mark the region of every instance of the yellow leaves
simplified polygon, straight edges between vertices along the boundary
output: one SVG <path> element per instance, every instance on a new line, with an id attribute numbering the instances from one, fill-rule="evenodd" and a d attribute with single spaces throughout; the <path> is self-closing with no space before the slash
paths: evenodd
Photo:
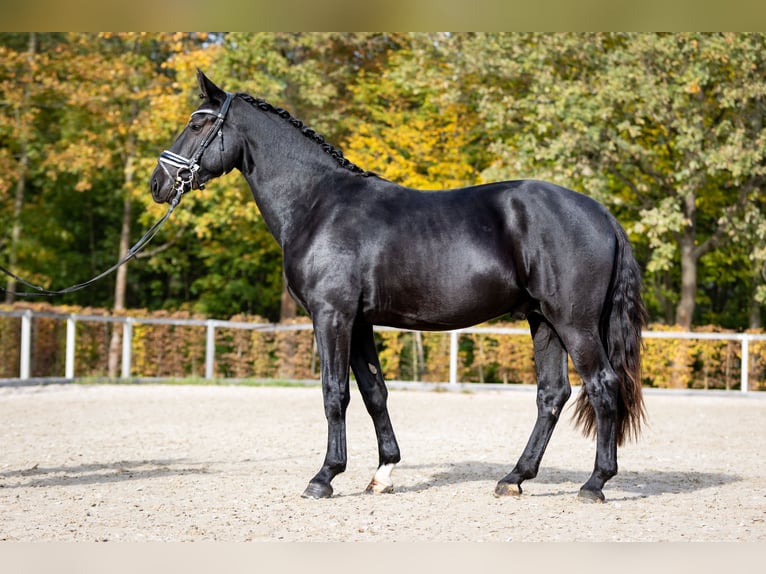
<path id="1" fill-rule="evenodd" d="M 4 201 L 6 198 L 14 183 L 17 179 L 19 174 L 18 169 L 18 164 L 15 160 L 10 152 L 7 148 L 0 148 L 0 201 Z"/>
<path id="2" fill-rule="evenodd" d="M 406 186 L 424 189 L 443 189 L 463 186 L 474 182 L 474 169 L 466 163 L 464 151 L 468 140 L 466 125 L 459 120 L 459 109 L 455 106 L 443 110 L 442 114 L 418 116 L 408 112 L 400 111 L 389 114 L 385 125 L 364 123 L 355 128 L 355 132 L 344 147 L 346 155 L 353 161 L 365 169 L 375 172 L 385 178 Z"/>
<path id="3" fill-rule="evenodd" d="M 212 183 L 204 190 L 197 190 L 184 197 L 185 209 L 176 213 L 177 219 L 184 224 L 191 226 L 196 237 L 201 240 L 208 240 L 220 234 L 221 227 L 230 227 L 234 225 L 241 228 L 251 228 L 260 217 L 248 190 L 241 179 L 234 177 L 219 179 Z M 149 200 L 147 195 L 143 201 Z"/>
<path id="4" fill-rule="evenodd" d="M 645 384 L 662 388 L 733 388 L 739 383 L 740 345 L 738 341 L 668 338 L 645 338 L 642 356 L 642 378 Z M 660 331 L 683 331 L 682 327 L 671 327 L 660 325 L 651 325 L 649 329 Z M 716 327 L 709 326 L 698 329 L 701 333 L 727 332 Z"/>
<path id="5" fill-rule="evenodd" d="M 696 95 L 701 92 L 701 88 L 697 79 L 695 79 L 690 82 L 690 83 L 686 85 L 686 92 L 692 95 Z"/>
<path id="6" fill-rule="evenodd" d="M 441 189 L 463 186 L 476 180 L 471 156 L 467 154 L 473 136 L 472 131 L 478 118 L 467 102 L 456 96 L 453 64 L 447 61 L 435 44 L 432 36 L 402 38 L 403 46 L 388 51 L 385 69 L 362 70 L 348 88 L 356 105 L 358 122 L 348 122 L 349 137 L 342 147 L 350 159 L 362 167 L 405 186 L 424 189 Z"/>
<path id="7" fill-rule="evenodd" d="M 379 333 L 381 344 L 379 354 L 379 358 L 384 377 L 389 380 L 401 380 L 402 376 L 400 371 L 401 359 L 401 355 L 404 348 L 404 338 L 409 335 L 396 331 L 384 331 Z"/>
<path id="8" fill-rule="evenodd" d="M 95 135 L 86 133 L 81 141 L 73 142 L 62 149 L 51 151 L 44 162 L 47 169 L 48 177 L 55 180 L 59 173 L 70 173 L 78 175 L 78 179 L 75 185 L 75 190 L 80 192 L 89 190 L 92 186 L 92 180 L 101 172 L 111 167 L 112 159 L 110 153 L 105 153 L 104 149 L 99 146 Z"/>
<path id="9" fill-rule="evenodd" d="M 196 71 L 198 68 L 204 70 L 212 68 L 214 63 L 221 55 L 222 51 L 222 47 L 214 45 L 199 49 L 189 50 L 177 50 L 162 66 L 176 72 L 176 80 L 173 85 L 175 89 L 183 91 L 188 94 L 192 86 L 196 86 Z"/>

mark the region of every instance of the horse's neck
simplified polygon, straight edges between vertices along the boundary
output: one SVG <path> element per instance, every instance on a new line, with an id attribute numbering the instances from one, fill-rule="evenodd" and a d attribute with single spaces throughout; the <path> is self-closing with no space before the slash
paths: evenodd
<path id="1" fill-rule="evenodd" d="M 300 231 L 318 195 L 330 191 L 325 189 L 332 174 L 342 175 L 333 159 L 316 144 L 310 141 L 298 130 L 280 119 L 267 117 L 259 119 L 269 126 L 267 136 L 259 139 L 259 129 L 250 130 L 253 136 L 247 144 L 242 170 L 265 222 L 282 248 Z M 275 119 L 277 124 L 267 124 Z"/>
<path id="2" fill-rule="evenodd" d="M 259 179 L 249 174 L 244 174 L 260 212 L 273 236 L 282 248 L 289 242 L 292 236 L 293 220 L 304 216 L 300 201 L 284 201 L 285 197 L 275 198 L 278 186 L 261 183 Z"/>

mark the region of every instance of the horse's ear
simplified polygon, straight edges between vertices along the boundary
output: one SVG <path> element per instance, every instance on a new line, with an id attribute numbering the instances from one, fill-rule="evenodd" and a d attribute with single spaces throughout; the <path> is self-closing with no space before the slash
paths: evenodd
<path id="1" fill-rule="evenodd" d="M 197 71 L 197 77 L 201 93 L 201 97 L 208 101 L 221 104 L 225 99 L 226 93 L 217 86 L 208 78 L 205 75 L 199 68 Z"/>

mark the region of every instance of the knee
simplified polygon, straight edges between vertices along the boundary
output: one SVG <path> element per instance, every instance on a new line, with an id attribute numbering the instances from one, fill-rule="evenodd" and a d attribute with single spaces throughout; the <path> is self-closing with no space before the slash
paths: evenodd
<path id="1" fill-rule="evenodd" d="M 571 396 L 571 387 L 567 384 L 554 389 L 547 388 L 547 389 L 538 388 L 537 399 L 538 409 L 555 417 L 558 418 L 565 404 Z"/>
<path id="2" fill-rule="evenodd" d="M 333 422 L 341 422 L 345 420 L 345 416 L 349 402 L 348 398 L 340 401 L 328 401 L 325 405 L 325 414 L 328 421 Z"/>

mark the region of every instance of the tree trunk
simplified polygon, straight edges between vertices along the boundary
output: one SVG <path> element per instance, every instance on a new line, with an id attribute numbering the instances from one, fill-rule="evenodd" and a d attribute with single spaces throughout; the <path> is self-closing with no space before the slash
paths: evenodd
<path id="1" fill-rule="evenodd" d="M 423 375 L 425 366 L 423 342 L 422 341 L 422 331 L 415 331 L 413 333 L 415 365 L 413 370 L 414 374 L 413 379 L 415 381 L 420 381 Z"/>
<path id="2" fill-rule="evenodd" d="M 757 330 L 762 328 L 763 324 L 762 323 L 761 315 L 762 307 L 754 298 L 751 302 L 749 316 L 749 329 Z"/>
<path id="3" fill-rule="evenodd" d="M 687 330 L 691 329 L 696 302 L 697 280 L 697 263 L 701 254 L 696 245 L 696 231 L 695 227 L 696 211 L 696 196 L 695 192 L 689 192 L 683 199 L 684 216 L 687 222 L 683 230 L 679 241 L 681 258 L 680 262 L 681 272 L 681 284 L 680 297 L 676 312 L 676 324 Z"/>
<path id="4" fill-rule="evenodd" d="M 748 322 L 750 329 L 761 329 L 763 325 L 762 322 L 762 315 L 763 305 L 758 300 L 756 296 L 758 286 L 763 279 L 762 270 L 763 269 L 761 265 L 755 265 L 753 276 L 754 278 L 754 285 L 750 303 Z"/>
<path id="5" fill-rule="evenodd" d="M 121 355 L 121 325 L 117 323 L 112 323 L 112 331 L 109 349 L 108 360 L 108 374 L 109 378 L 116 378 L 118 372 L 119 362 Z M 130 247 L 130 228 L 132 207 L 132 203 L 127 193 L 123 203 L 123 219 L 121 228 L 119 252 L 119 259 L 123 258 Z M 125 304 L 127 284 L 127 263 L 118 268 L 116 276 L 113 311 L 121 311 L 125 309 Z"/>
<path id="6" fill-rule="evenodd" d="M 19 167 L 19 176 L 15 190 L 9 259 L 10 269 L 15 270 L 17 262 L 18 244 L 21 234 L 21 214 L 24 202 L 29 161 L 29 128 L 23 111 L 27 106 L 30 95 L 30 86 L 32 78 L 24 82 L 24 95 L 22 101 L 22 109 L 16 110 L 16 120 L 18 127 L 20 152 Z M 27 57 L 30 75 L 32 73 L 33 65 L 36 54 L 36 33 L 31 32 L 29 36 Z M 16 279 L 9 277 L 6 287 L 5 303 L 14 303 L 16 296 Z"/>
<path id="7" fill-rule="evenodd" d="M 11 235 L 9 258 L 10 269 L 15 271 L 18 259 L 17 255 L 18 249 L 18 244 L 21 234 L 21 221 L 20 221 L 24 200 L 26 180 L 26 175 L 28 167 L 28 155 L 26 139 L 22 136 L 21 141 L 21 155 L 19 163 L 19 177 L 16 185 L 13 209 L 13 220 Z M 14 302 L 16 297 L 16 280 L 12 277 L 8 277 L 6 288 L 5 302 L 9 304 Z"/>
<path id="8" fill-rule="evenodd" d="M 676 312 L 676 324 L 687 330 L 691 329 L 696 302 L 697 280 L 697 260 L 695 256 L 694 233 L 686 231 L 680 241 L 681 261 L 681 282 L 680 297 Z"/>
<path id="9" fill-rule="evenodd" d="M 280 322 L 281 322 L 297 317 L 297 305 L 295 301 L 289 293 L 287 287 L 287 281 L 283 273 L 283 285 L 280 306 Z"/>
<path id="10" fill-rule="evenodd" d="M 124 194 L 122 220 L 119 247 L 119 261 L 125 256 L 130 247 L 130 235 L 132 216 L 132 201 L 130 197 L 130 188 L 133 180 L 134 168 L 134 154 L 135 142 L 131 139 L 128 143 L 128 155 L 125 162 L 124 175 Z M 110 342 L 108 358 L 108 378 L 116 378 L 121 354 L 121 324 L 114 323 Z M 127 264 L 119 267 L 116 274 L 113 311 L 121 311 L 125 309 L 127 285 Z"/>

